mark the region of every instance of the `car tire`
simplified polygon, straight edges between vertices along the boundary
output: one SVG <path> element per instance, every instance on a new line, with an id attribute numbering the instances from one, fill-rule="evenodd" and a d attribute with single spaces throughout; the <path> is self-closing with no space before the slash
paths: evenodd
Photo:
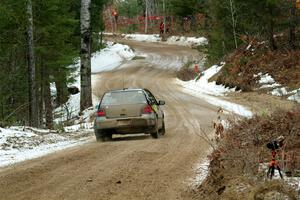
<path id="1" fill-rule="evenodd" d="M 109 133 L 104 136 L 105 137 L 105 141 L 112 141 L 112 133 Z"/>
<path id="2" fill-rule="evenodd" d="M 162 127 L 160 131 L 161 135 L 165 135 L 165 131 L 166 133 L 165 128 L 165 124 L 163 120 L 163 122 Z"/>
<path id="3" fill-rule="evenodd" d="M 152 137 L 153 138 L 158 139 L 160 136 L 160 131 L 159 131 L 157 126 L 156 126 L 154 131 L 150 133 Z"/>
<path id="4" fill-rule="evenodd" d="M 105 142 L 105 137 L 104 133 L 100 130 L 96 130 L 95 133 L 97 143 L 98 142 Z"/>

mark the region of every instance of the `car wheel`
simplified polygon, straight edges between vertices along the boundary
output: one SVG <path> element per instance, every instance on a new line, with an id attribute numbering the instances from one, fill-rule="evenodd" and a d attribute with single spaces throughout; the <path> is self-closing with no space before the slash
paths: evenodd
<path id="1" fill-rule="evenodd" d="M 105 141 L 105 137 L 104 133 L 100 130 L 96 130 L 95 133 L 97 143 L 98 142 L 104 142 Z"/>
<path id="2" fill-rule="evenodd" d="M 152 133 L 151 131 L 151 136 L 156 139 L 158 139 L 160 136 L 160 131 L 159 131 L 157 126 L 156 126 L 154 131 Z"/>
<path id="3" fill-rule="evenodd" d="M 165 135 L 165 124 L 163 120 L 162 128 L 160 130 L 161 135 Z"/>
<path id="4" fill-rule="evenodd" d="M 112 135 L 113 134 L 109 133 L 105 135 L 105 141 L 112 141 Z"/>

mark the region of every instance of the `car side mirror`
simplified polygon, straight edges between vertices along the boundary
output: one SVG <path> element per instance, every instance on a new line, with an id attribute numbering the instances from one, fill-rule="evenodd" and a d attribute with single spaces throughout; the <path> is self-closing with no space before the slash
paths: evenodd
<path id="1" fill-rule="evenodd" d="M 159 105 L 165 105 L 165 101 L 160 100 L 158 104 Z"/>

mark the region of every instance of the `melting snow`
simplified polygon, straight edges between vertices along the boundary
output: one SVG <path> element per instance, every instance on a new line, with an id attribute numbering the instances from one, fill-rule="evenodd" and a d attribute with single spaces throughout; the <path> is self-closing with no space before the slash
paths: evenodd
<path id="1" fill-rule="evenodd" d="M 245 117 L 252 117 L 253 113 L 243 106 L 223 100 L 220 99 L 215 96 L 222 96 L 227 92 L 231 92 L 236 90 L 234 89 L 225 88 L 225 87 L 221 85 L 216 85 L 216 83 L 214 82 L 210 82 L 208 81 L 210 78 L 221 70 L 222 66 L 219 66 L 215 65 L 203 72 L 203 74 L 198 81 L 194 80 L 186 82 L 176 79 L 177 83 L 183 86 L 183 91 L 187 93 L 189 93 L 195 96 L 204 100 L 213 105 L 221 107 L 226 110 Z"/>
<path id="2" fill-rule="evenodd" d="M 131 48 L 129 46 L 120 44 L 115 44 L 109 43 L 108 47 L 100 51 L 93 54 L 91 61 L 92 73 L 97 73 L 105 71 L 109 71 L 117 68 L 120 64 L 126 60 L 130 60 L 135 57 L 135 55 Z"/>
<path id="3" fill-rule="evenodd" d="M 275 81 L 272 77 L 272 76 L 267 73 L 268 74 L 262 75 L 260 76 L 260 80 L 258 82 L 261 84 L 271 84 L 275 83 Z"/>
<path id="4" fill-rule="evenodd" d="M 201 161 L 201 162 L 197 164 L 195 168 L 196 176 L 192 178 L 189 182 L 190 182 L 190 186 L 194 189 L 195 187 L 195 189 L 200 185 L 201 185 L 208 175 L 209 169 L 209 165 L 210 163 L 208 159 L 204 160 L 206 161 Z"/>
<path id="5" fill-rule="evenodd" d="M 288 96 L 288 100 L 294 101 L 300 103 L 300 89 L 297 90 L 295 90 L 291 92 L 295 95 L 291 95 L 289 98 Z"/>
<path id="6" fill-rule="evenodd" d="M 160 42 L 175 45 L 184 46 L 188 46 L 193 47 L 195 46 L 206 45 L 208 44 L 208 40 L 204 37 L 192 37 L 176 36 L 172 36 L 167 39 L 167 41 L 163 42 L 159 34 L 122 34 L 122 35 L 125 39 L 138 41 L 147 42 Z"/>
<path id="7" fill-rule="evenodd" d="M 271 91 L 271 94 L 275 96 L 284 96 L 288 94 L 287 89 L 284 87 L 280 87 L 282 88 L 277 88 Z"/>
<path id="8" fill-rule="evenodd" d="M 190 89 L 194 91 L 217 96 L 225 96 L 223 95 L 227 92 L 233 92 L 235 91 L 234 87 L 233 89 L 227 88 L 225 86 L 221 85 L 217 85 L 215 81 L 211 82 L 209 82 L 209 79 L 221 70 L 223 66 L 222 66 L 215 65 L 210 68 L 204 71 L 199 80 L 193 80 L 185 82 L 183 81 L 178 80 L 179 83 L 184 87 Z"/>
<path id="9" fill-rule="evenodd" d="M 67 148 L 85 143 L 90 140 L 90 135 L 85 133 L 81 133 L 65 134 L 67 133 L 60 134 L 52 132 L 49 130 L 43 130 L 26 127 L 12 127 L 8 129 L 0 128 L 0 167 L 9 165 L 26 160 L 36 158 L 60 150 Z"/>
<path id="10" fill-rule="evenodd" d="M 277 169 L 276 171 L 275 169 L 274 173 L 274 177 L 273 175 L 272 179 L 282 180 L 294 189 L 300 192 L 300 177 L 290 177 L 286 176 L 283 170 L 281 172 L 283 179 L 280 178 L 280 175 Z M 269 163 L 261 163 L 259 167 L 259 172 L 261 173 L 265 176 L 267 174 L 268 170 Z"/>
<path id="11" fill-rule="evenodd" d="M 291 91 L 288 91 L 287 87 L 280 87 L 282 85 L 277 83 L 276 83 L 272 76 L 267 73 L 266 74 L 261 73 L 255 74 L 254 77 L 260 77 L 260 81 L 259 79 L 258 82 L 261 86 L 260 89 L 272 88 L 271 89 L 273 90 L 268 93 L 274 96 L 278 96 L 280 97 L 290 95 L 287 99 L 291 101 L 294 101 L 300 103 L 300 89 Z"/>
<path id="12" fill-rule="evenodd" d="M 183 46 L 193 46 L 191 47 L 197 46 L 206 45 L 208 44 L 208 40 L 204 37 L 192 37 L 176 36 L 172 36 L 167 39 L 166 43 L 171 44 Z"/>
<path id="13" fill-rule="evenodd" d="M 260 73 L 256 75 L 253 76 L 256 77 L 260 77 L 260 80 L 258 80 L 258 83 L 262 86 L 259 88 L 263 89 L 264 88 L 273 88 L 281 86 L 280 84 L 276 83 L 272 76 L 267 73 L 268 74 L 264 74 Z"/>
<path id="14" fill-rule="evenodd" d="M 159 35 L 160 34 L 145 35 L 147 34 L 124 34 L 122 35 L 125 39 L 132 40 L 146 42 L 157 42 L 161 41 L 161 39 Z"/>
<path id="15" fill-rule="evenodd" d="M 113 70 L 119 67 L 125 60 L 130 60 L 136 56 L 129 46 L 120 44 L 115 44 L 109 41 L 106 48 L 93 54 L 91 60 L 91 69 L 92 73 L 100 73 L 100 72 Z M 80 93 L 73 95 L 71 95 L 66 103 L 53 111 L 61 117 L 57 117 L 54 121 L 58 123 L 71 119 L 78 117 L 80 110 Z M 68 85 L 71 86 L 75 86 L 80 89 L 80 61 L 77 61 L 77 63 L 68 67 L 73 68 L 77 70 L 71 75 L 75 78 L 75 83 Z M 98 102 L 98 99 L 93 98 L 93 103 L 94 107 Z M 95 111 L 91 107 L 87 112 L 91 113 Z M 82 120 L 86 121 L 87 116 L 84 116 Z"/>

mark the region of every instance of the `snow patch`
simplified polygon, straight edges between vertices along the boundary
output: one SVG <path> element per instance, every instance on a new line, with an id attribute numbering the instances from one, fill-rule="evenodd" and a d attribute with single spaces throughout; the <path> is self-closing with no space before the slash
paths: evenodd
<path id="1" fill-rule="evenodd" d="M 272 77 L 272 76 L 267 73 L 268 74 L 262 75 L 260 76 L 260 80 L 258 81 L 260 85 L 261 84 L 271 84 L 275 83 L 275 81 Z"/>
<path id="2" fill-rule="evenodd" d="M 249 117 L 249 118 L 253 116 L 253 113 L 249 110 L 243 106 L 223 100 L 220 99 L 215 96 L 222 96 L 227 92 L 231 92 L 236 90 L 234 89 L 225 88 L 225 87 L 221 85 L 216 85 L 216 83 L 214 82 L 209 82 L 208 80 L 213 76 L 220 71 L 224 64 L 224 62 L 222 66 L 221 66 L 215 65 L 203 72 L 203 74 L 198 81 L 194 80 L 186 82 L 176 79 L 177 84 L 183 86 L 183 91 L 199 98 L 200 98 L 213 105 L 218 106 L 228 111 L 245 117 Z"/>
<path id="3" fill-rule="evenodd" d="M 93 54 L 91 60 L 91 69 L 92 73 L 98 73 L 113 70 L 118 68 L 125 60 L 129 60 L 134 59 L 135 55 L 131 48 L 127 45 L 117 44 L 111 43 L 113 42 L 108 42 L 106 48 Z M 74 119 L 81 120 L 78 118 L 80 110 L 80 93 L 74 95 L 70 95 L 68 101 L 63 105 L 59 107 L 54 110 L 55 115 L 57 116 L 54 121 L 57 123 L 61 123 L 70 119 Z M 75 79 L 75 83 L 67 85 L 70 86 L 74 86 L 80 89 L 80 61 L 78 58 L 77 61 L 74 65 L 69 66 L 69 68 L 76 69 L 71 76 Z M 89 108 L 85 113 L 87 112 L 90 114 L 94 112 L 93 108 Z M 93 103 L 94 107 L 98 102 L 97 99 L 93 98 Z M 88 118 L 87 116 L 83 116 L 84 119 Z M 86 122 L 89 120 L 85 120 Z M 93 84 L 93 79 L 92 82 Z"/>
<path id="4" fill-rule="evenodd" d="M 290 96 L 289 95 L 288 100 L 294 101 L 298 103 L 300 103 L 300 89 L 296 90 L 295 90 L 291 92 L 291 93 L 295 94 Z"/>
<path id="5" fill-rule="evenodd" d="M 284 87 L 280 87 L 282 88 L 277 88 L 271 91 L 271 94 L 275 96 L 284 96 L 288 94 L 289 94 L 286 88 Z"/>
<path id="6" fill-rule="evenodd" d="M 122 35 L 125 39 L 137 41 L 146 42 L 157 42 L 161 41 L 161 39 L 159 35 L 160 34 L 153 34 L 149 35 L 145 34 L 122 34 Z"/>
<path id="7" fill-rule="evenodd" d="M 282 180 L 287 184 L 297 191 L 299 191 L 300 193 L 300 177 L 290 177 L 286 176 L 284 172 L 282 170 L 281 173 L 284 179 L 281 179 L 280 175 L 277 169 L 276 171 L 275 169 L 274 173 L 274 177 L 273 175 L 272 179 L 281 180 Z M 260 163 L 259 168 L 259 172 L 264 176 L 266 175 L 268 171 L 269 163 Z"/>
<path id="8" fill-rule="evenodd" d="M 273 77 L 267 73 L 265 74 L 259 73 L 253 76 L 256 78 L 256 77 L 260 77 L 260 79 L 258 81 L 258 82 L 261 86 L 260 89 L 269 88 L 273 88 L 281 86 L 281 84 L 276 83 Z"/>
<path id="9" fill-rule="evenodd" d="M 241 105 L 233 103 L 223 100 L 219 99 L 216 97 L 205 94 L 197 91 L 193 91 L 192 89 L 188 88 L 184 88 L 183 91 L 192 95 L 198 98 L 202 99 L 212 105 L 214 105 L 223 108 L 223 109 L 228 111 L 239 115 L 244 117 L 251 118 L 253 115 L 253 113 L 245 107 Z"/>
<path id="10" fill-rule="evenodd" d="M 135 55 L 131 48 L 129 46 L 120 44 L 115 44 L 109 43 L 108 47 L 107 47 L 101 51 L 99 51 L 93 54 L 91 61 L 91 68 L 92 73 L 98 73 L 106 71 L 110 71 L 116 69 L 122 62 L 126 60 L 130 60 L 135 57 Z"/>
<path id="11" fill-rule="evenodd" d="M 193 47 L 202 45 L 206 45 L 208 44 L 208 40 L 204 37 L 192 37 L 176 36 L 172 36 L 167 39 L 167 41 L 163 42 L 159 34 L 122 34 L 122 35 L 125 39 L 137 41 L 146 42 L 160 42 L 169 44 L 173 45 L 186 46 Z"/>
<path id="12" fill-rule="evenodd" d="M 208 159 L 204 160 L 206 161 L 201 161 L 201 162 L 197 164 L 195 168 L 196 176 L 191 179 L 190 182 L 190 186 L 195 189 L 202 184 L 205 179 L 207 178 L 209 170 L 209 165 L 210 163 Z"/>
<path id="13" fill-rule="evenodd" d="M 269 88 L 273 88 L 281 86 L 281 84 L 275 83 L 271 84 L 262 85 L 260 88 L 260 89 Z"/>
<path id="14" fill-rule="evenodd" d="M 204 37 L 192 37 L 176 36 L 172 36 L 167 39 L 166 43 L 169 44 L 184 46 L 188 46 L 195 47 L 197 46 L 208 45 L 208 40 Z"/>
<path id="15" fill-rule="evenodd" d="M 37 129 L 29 127 L 13 127 L 9 128 L 0 128 L 0 167 L 6 166 L 12 164 L 30 159 L 36 158 L 53 152 L 67 148 L 85 143 L 90 140 L 90 134 L 86 132 L 67 134 L 65 133 L 56 133 L 49 130 L 45 130 Z M 91 133 L 91 130 L 88 131 Z"/>
<path id="16" fill-rule="evenodd" d="M 234 92 L 235 90 L 235 88 L 231 89 L 226 87 L 222 85 L 217 85 L 215 81 L 211 82 L 209 82 L 209 79 L 221 70 L 223 66 L 221 66 L 215 65 L 211 67 L 203 72 L 199 79 L 200 80 L 193 80 L 185 82 L 183 81 L 178 80 L 178 83 L 184 87 L 194 91 L 212 95 L 217 96 L 224 96 L 225 93 L 230 92 Z"/>

